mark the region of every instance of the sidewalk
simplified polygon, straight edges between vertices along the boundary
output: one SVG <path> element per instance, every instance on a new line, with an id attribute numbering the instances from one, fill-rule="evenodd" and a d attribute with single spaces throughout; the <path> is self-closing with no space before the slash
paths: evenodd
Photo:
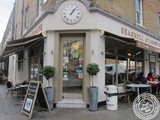
<path id="1" fill-rule="evenodd" d="M 118 106 L 118 110 L 114 111 L 110 111 L 105 108 L 105 106 L 101 107 L 98 108 L 98 111 L 94 112 L 90 112 L 87 108 L 85 109 L 78 109 L 72 108 L 74 109 L 64 108 L 54 108 L 54 110 L 50 113 L 46 111 L 42 111 L 34 109 L 31 120 L 141 120 L 135 116 L 132 110 L 132 107 L 127 104 L 126 102 L 122 101 L 120 101 Z M 6 90 L 7 92 L 5 85 L 0 85 L 0 120 L 28 120 L 29 118 L 28 116 L 24 114 L 20 114 L 22 103 L 21 104 L 22 99 L 20 98 L 12 98 L 10 93 L 6 99 Z M 153 119 L 154 120 L 159 120 L 160 118 L 160 113 Z"/>

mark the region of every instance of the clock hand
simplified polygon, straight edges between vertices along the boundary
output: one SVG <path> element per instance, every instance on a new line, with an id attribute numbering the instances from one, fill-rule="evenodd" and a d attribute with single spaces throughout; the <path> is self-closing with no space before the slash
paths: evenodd
<path id="1" fill-rule="evenodd" d="M 70 14 L 70 15 L 74 14 L 72 13 L 78 8 L 76 7 L 75 7 Z"/>

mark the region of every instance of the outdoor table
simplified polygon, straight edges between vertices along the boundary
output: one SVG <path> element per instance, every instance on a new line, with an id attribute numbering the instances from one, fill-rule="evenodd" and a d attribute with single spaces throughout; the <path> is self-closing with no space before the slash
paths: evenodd
<path id="1" fill-rule="evenodd" d="M 23 85 L 19 85 L 20 88 L 28 88 L 29 85 L 27 84 Z"/>
<path id="2" fill-rule="evenodd" d="M 23 85 L 17 85 L 15 86 L 17 90 L 17 95 L 20 95 L 22 97 L 25 95 L 29 85 L 27 84 Z"/>
<path id="3" fill-rule="evenodd" d="M 137 88 L 137 94 L 139 97 L 139 88 L 150 87 L 150 93 L 152 93 L 151 85 L 147 84 L 128 84 L 127 87 L 130 87 Z"/>

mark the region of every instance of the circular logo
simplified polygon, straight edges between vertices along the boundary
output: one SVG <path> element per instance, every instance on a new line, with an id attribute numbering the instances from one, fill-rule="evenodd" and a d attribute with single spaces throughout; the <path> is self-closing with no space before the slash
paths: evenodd
<path id="1" fill-rule="evenodd" d="M 135 98 L 135 99 L 133 103 L 133 110 L 136 116 L 141 119 L 144 120 L 150 120 L 154 118 L 159 112 L 160 106 L 158 99 L 153 95 L 148 93 L 144 93 L 139 95 Z"/>

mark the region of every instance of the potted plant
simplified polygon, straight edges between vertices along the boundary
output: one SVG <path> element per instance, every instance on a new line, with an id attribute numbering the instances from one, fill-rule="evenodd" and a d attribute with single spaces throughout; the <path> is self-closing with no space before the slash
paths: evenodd
<path id="1" fill-rule="evenodd" d="M 96 111 L 97 110 L 98 98 L 98 87 L 96 86 L 94 86 L 93 81 L 93 76 L 96 75 L 97 75 L 97 74 L 100 70 L 98 65 L 95 63 L 90 63 L 87 65 L 87 69 L 86 70 L 88 74 L 92 77 L 91 85 L 92 86 L 88 87 L 88 91 L 89 103 L 89 110 L 92 111 Z"/>
<path id="2" fill-rule="evenodd" d="M 54 77 L 56 69 L 52 66 L 48 66 L 50 65 L 43 67 L 42 69 L 42 73 L 45 77 L 48 82 L 48 87 L 45 88 L 45 91 L 49 105 L 51 110 L 53 109 L 54 99 L 54 95 L 55 91 L 53 87 L 50 86 L 50 78 L 53 77 Z"/>

